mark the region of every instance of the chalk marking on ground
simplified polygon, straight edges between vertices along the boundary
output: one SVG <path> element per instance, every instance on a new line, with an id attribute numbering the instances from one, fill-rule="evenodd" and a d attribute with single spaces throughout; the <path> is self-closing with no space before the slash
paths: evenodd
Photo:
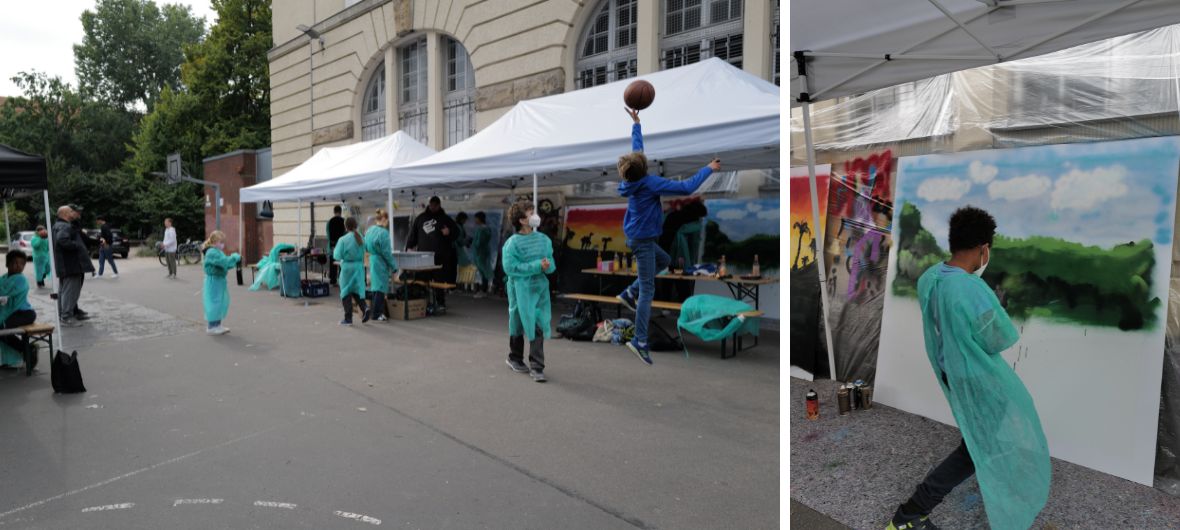
<path id="1" fill-rule="evenodd" d="M 254 506 L 262 507 L 277 508 L 291 509 L 292 510 L 296 508 L 298 504 L 292 503 L 279 502 L 271 501 L 255 501 Z"/>
<path id="2" fill-rule="evenodd" d="M 122 503 L 116 504 L 88 507 L 81 510 L 82 513 L 99 512 L 103 511 L 118 510 L 129 509 L 134 507 L 136 503 Z"/>
<path id="3" fill-rule="evenodd" d="M 356 520 L 359 521 L 374 525 L 381 525 L 381 520 L 366 515 L 340 511 L 334 511 L 335 515 L 343 518 Z"/>
<path id="4" fill-rule="evenodd" d="M 100 487 L 167 465 L 179 462 L 204 453 L 215 450 L 285 427 L 299 423 L 305 420 L 299 420 L 290 424 L 277 426 L 233 439 L 202 449 L 142 468 L 99 482 L 37 501 L 0 513 L 0 519 L 30 509 L 93 489 Z"/>
<path id="5" fill-rule="evenodd" d="M 203 505 L 210 504 L 215 505 L 224 503 L 224 499 L 207 499 L 201 498 L 199 499 L 176 499 L 174 502 L 173 507 L 184 505 Z"/>

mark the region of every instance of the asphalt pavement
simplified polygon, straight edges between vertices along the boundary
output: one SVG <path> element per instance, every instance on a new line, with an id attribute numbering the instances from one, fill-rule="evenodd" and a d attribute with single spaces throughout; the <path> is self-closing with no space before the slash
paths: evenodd
<path id="1" fill-rule="evenodd" d="M 719 345 L 689 341 L 689 353 L 658 353 L 649 368 L 620 346 L 551 340 L 546 345 L 548 383 L 538 384 L 506 367 L 506 301 L 451 295 L 448 315 L 409 322 L 370 323 L 343 329 L 338 298 L 282 299 L 275 291 L 255 292 L 231 284 L 230 334 L 216 338 L 203 333 L 200 267 L 181 267 L 179 280 L 169 280 L 155 259 L 119 260 L 120 278 L 86 279 L 81 306 L 96 316 L 83 327 L 63 330 L 66 350 L 77 350 L 88 393 L 54 396 L 49 382 L 49 358 L 43 351 L 39 375 L 0 374 L 0 527 L 7 528 L 698 528 L 779 528 L 779 358 L 777 333 L 765 333 L 759 348 L 721 361 Z M 48 293 L 31 295 L 44 320 L 49 320 Z"/>

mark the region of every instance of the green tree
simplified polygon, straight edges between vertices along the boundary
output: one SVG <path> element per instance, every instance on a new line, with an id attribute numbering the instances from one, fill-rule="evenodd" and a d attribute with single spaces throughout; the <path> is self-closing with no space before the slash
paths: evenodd
<path id="1" fill-rule="evenodd" d="M 198 43 L 204 33 L 204 19 L 193 15 L 189 7 L 171 4 L 159 6 L 152 0 L 99 0 L 94 10 L 86 10 L 81 17 L 84 33 L 82 43 L 74 46 L 75 63 L 81 91 L 85 96 L 112 103 L 128 111 L 142 104 L 148 111 L 152 109 L 165 86 L 178 86 L 180 82 L 180 65 L 183 61 L 185 47 Z"/>

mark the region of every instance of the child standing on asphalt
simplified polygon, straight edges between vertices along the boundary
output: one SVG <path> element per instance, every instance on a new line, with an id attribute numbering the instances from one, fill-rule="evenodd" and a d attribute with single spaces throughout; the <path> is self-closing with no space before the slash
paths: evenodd
<path id="1" fill-rule="evenodd" d="M 7 274 L 0 278 L 0 325 L 4 328 L 14 328 L 35 323 L 36 314 L 28 300 L 29 285 L 23 273 L 28 257 L 22 252 L 11 252 L 6 255 Z M 25 359 L 23 353 L 26 346 L 15 334 L 0 338 L 0 367 L 15 368 Z M 37 345 L 28 345 L 33 349 Z"/>
<path id="2" fill-rule="evenodd" d="M 344 311 L 344 318 L 339 325 L 352 326 L 353 304 L 354 298 L 362 314 L 362 322 L 367 322 L 371 316 L 366 305 L 365 298 L 366 289 L 364 271 L 364 263 L 365 249 L 364 240 L 357 230 L 357 223 L 356 218 L 350 217 L 345 222 L 346 233 L 338 240 L 333 252 L 333 258 L 340 263 L 339 287 Z"/>
<path id="3" fill-rule="evenodd" d="M 531 202 L 523 201 L 515 204 L 510 208 L 509 219 L 517 233 L 509 238 L 503 246 L 503 267 L 508 278 L 507 287 L 509 306 L 509 336 L 510 350 L 507 363 L 515 373 L 529 373 L 535 382 L 545 382 L 543 340 L 551 334 L 551 312 L 547 274 L 552 274 L 556 269 L 553 259 L 552 241 L 547 236 L 535 230 L 541 223 Z M 523 363 L 524 344 L 526 335 L 530 343 L 528 368 Z"/>
<path id="4" fill-rule="evenodd" d="M 222 326 L 222 322 L 227 314 L 230 301 L 226 277 L 228 271 L 234 269 L 241 260 L 240 254 L 236 253 L 226 256 L 224 250 L 226 236 L 222 231 L 218 230 L 211 233 L 203 245 L 204 251 L 203 267 L 205 274 L 203 290 L 203 299 L 205 315 L 208 323 L 207 333 L 211 335 L 221 335 L 231 331 Z"/>
<path id="5" fill-rule="evenodd" d="M 45 288 L 45 279 L 49 277 L 50 272 L 48 235 L 45 227 L 40 225 L 36 227 L 35 233 L 31 241 L 31 245 L 35 270 L 35 280 L 38 287 Z"/>
<path id="6" fill-rule="evenodd" d="M 651 365 L 652 361 L 648 347 L 648 331 L 655 275 L 669 266 L 670 258 L 657 244 L 662 231 L 663 217 L 661 195 L 692 195 L 714 171 L 720 171 L 720 159 L 715 159 L 686 181 L 671 181 L 656 175 L 648 175 L 647 160 L 643 152 L 643 141 L 638 111 L 626 109 L 634 123 L 632 131 L 633 152 L 621 157 L 618 162 L 618 173 L 623 180 L 618 187 L 619 195 L 628 198 L 628 206 L 624 220 L 624 231 L 629 247 L 638 263 L 638 279 L 617 296 L 622 304 L 636 313 L 635 326 L 635 337 L 627 343 L 628 348 L 647 364 Z"/>

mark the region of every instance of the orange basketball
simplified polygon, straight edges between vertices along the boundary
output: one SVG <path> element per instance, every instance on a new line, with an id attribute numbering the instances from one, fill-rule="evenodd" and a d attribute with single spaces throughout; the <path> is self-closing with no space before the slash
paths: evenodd
<path id="1" fill-rule="evenodd" d="M 637 110 L 642 110 L 647 108 L 653 103 L 655 96 L 655 88 L 650 82 L 643 80 L 636 80 L 628 85 L 624 93 L 624 99 L 627 106 L 632 109 Z"/>

